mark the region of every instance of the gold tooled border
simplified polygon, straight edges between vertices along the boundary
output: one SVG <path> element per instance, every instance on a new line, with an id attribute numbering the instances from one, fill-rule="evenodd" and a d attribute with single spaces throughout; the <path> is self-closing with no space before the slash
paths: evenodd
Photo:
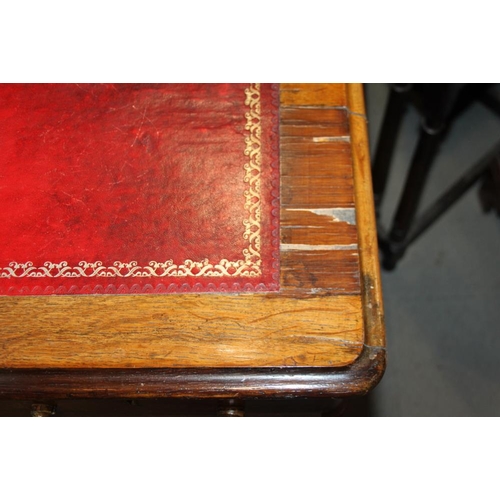
<path id="1" fill-rule="evenodd" d="M 37 267 L 31 261 L 24 263 L 11 262 L 8 266 L 1 269 L 0 278 L 58 278 L 62 277 L 74 278 L 111 277 L 125 278 L 138 277 L 142 278 L 187 277 L 200 277 L 204 276 L 217 277 L 257 277 L 262 275 L 261 263 L 261 172 L 262 162 L 261 139 L 261 99 L 260 84 L 256 83 L 245 89 L 245 105 L 249 108 L 245 114 L 246 122 L 245 153 L 249 161 L 244 165 L 245 175 L 244 180 L 248 187 L 245 191 L 245 202 L 244 207 L 248 212 L 248 218 L 243 221 L 244 228 L 243 238 L 248 241 L 248 246 L 243 251 L 243 259 L 235 261 L 222 259 L 216 264 L 211 264 L 208 258 L 198 262 L 188 259 L 181 264 L 175 264 L 171 259 L 164 262 L 151 261 L 145 266 L 138 265 L 137 261 L 123 262 L 117 261 L 111 266 L 105 266 L 101 261 L 91 262 L 81 261 L 78 266 L 71 266 L 65 261 L 59 263 L 45 262 L 43 266 Z"/>

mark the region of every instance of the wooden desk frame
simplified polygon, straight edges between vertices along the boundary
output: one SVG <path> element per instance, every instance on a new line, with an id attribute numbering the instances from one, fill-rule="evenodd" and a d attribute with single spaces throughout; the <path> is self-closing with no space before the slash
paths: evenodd
<path id="1" fill-rule="evenodd" d="M 11 333 L 0 361 L 0 398 L 41 400 L 72 398 L 220 397 L 231 398 L 303 396 L 327 396 L 336 397 L 365 394 L 378 383 L 385 369 L 385 337 L 364 103 L 361 85 L 308 85 L 286 84 L 281 86 L 282 106 L 310 108 L 338 109 L 347 114 L 353 166 L 359 264 L 358 289 L 349 285 L 338 295 L 324 286 L 317 287 L 317 276 L 312 276 L 320 268 L 308 269 L 307 277 L 294 284 L 287 284 L 287 270 L 282 270 L 282 292 L 273 296 L 267 294 L 166 296 L 34 297 L 1 297 L 1 327 Z M 146 357 L 148 336 L 154 335 L 155 323 L 147 334 L 133 341 L 138 346 L 134 353 L 103 358 L 77 349 L 72 356 L 64 356 L 73 342 L 83 341 L 92 346 L 99 334 L 99 322 L 105 322 L 108 313 L 128 315 L 135 307 L 133 319 L 142 313 L 148 318 L 159 302 L 168 302 L 168 317 L 175 318 L 175 328 L 185 336 L 193 335 L 193 340 L 184 351 L 177 349 L 175 356 Z M 270 337 L 277 350 L 269 354 L 254 351 L 244 330 L 257 310 L 266 318 L 277 311 L 284 316 L 304 315 L 304 310 L 296 307 L 297 299 L 307 298 L 308 308 L 326 307 L 332 332 L 325 341 L 325 335 L 299 336 L 300 320 L 285 334 L 276 330 L 274 337 L 262 329 L 262 339 Z M 244 311 L 241 331 L 219 340 L 216 331 L 225 331 L 225 324 L 203 316 L 203 324 L 212 324 L 199 335 L 200 320 L 182 320 L 187 301 L 200 304 L 204 311 L 234 310 L 234 304 L 242 302 L 236 309 Z M 120 349 L 120 340 L 128 342 L 123 332 L 118 332 L 106 355 Z M 81 317 L 87 329 L 84 335 L 66 336 L 78 324 Z M 28 323 L 32 338 L 13 332 L 17 328 L 22 329 L 23 317 Z M 352 340 L 346 339 L 346 329 L 354 321 L 359 323 Z M 296 358 L 297 342 L 313 354 Z M 360 312 L 358 319 L 350 320 L 346 310 L 357 306 Z M 207 354 L 189 358 L 189 350 L 196 346 Z M 165 343 L 159 346 L 167 353 L 171 339 L 165 337 Z M 40 318 L 38 329 L 28 316 Z M 224 348 L 212 349 L 220 341 Z M 290 348 L 289 338 L 294 338 L 295 344 Z M 277 318 L 274 324 L 278 329 L 281 320 Z M 48 326 L 42 322 L 48 319 L 53 323 Z M 329 349 L 321 350 L 326 341 Z M 230 353 L 228 358 L 223 356 L 225 350 Z"/>

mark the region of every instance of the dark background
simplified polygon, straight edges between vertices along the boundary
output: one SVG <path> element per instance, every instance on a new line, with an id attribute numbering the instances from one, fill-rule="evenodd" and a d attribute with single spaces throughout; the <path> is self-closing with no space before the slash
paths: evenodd
<path id="1" fill-rule="evenodd" d="M 478 197 L 477 184 L 452 208 L 411 246 L 394 271 L 382 273 L 386 320 L 388 352 L 387 372 L 379 385 L 369 397 L 368 414 L 383 416 L 500 416 L 500 219 L 491 213 L 483 214 Z M 500 140 L 500 119 L 478 103 L 472 105 L 453 125 L 435 161 L 422 202 L 422 208 L 427 205 Z M 405 118 L 393 160 L 393 167 L 382 210 L 382 222 L 389 227 L 418 135 L 419 117 L 411 107 Z M 384 84 L 369 84 L 365 86 L 371 152 L 373 156 L 389 87 Z"/>

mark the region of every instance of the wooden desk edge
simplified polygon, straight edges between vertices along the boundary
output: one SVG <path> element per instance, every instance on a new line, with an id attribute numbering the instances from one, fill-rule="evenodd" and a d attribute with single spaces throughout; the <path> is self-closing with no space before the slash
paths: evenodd
<path id="1" fill-rule="evenodd" d="M 354 168 L 354 173 L 358 235 L 360 248 L 361 283 L 364 308 L 365 336 L 365 344 L 369 346 L 385 348 L 385 330 L 383 305 L 377 236 L 376 229 L 368 139 L 367 128 L 367 122 L 362 84 L 347 84 L 347 98 L 351 132 L 352 149 Z"/>
<path id="2" fill-rule="evenodd" d="M 360 357 L 350 366 L 335 369 L 321 368 L 241 369 L 108 369 L 0 370 L 0 399 L 9 399 L 41 401 L 74 398 L 126 398 L 130 399 L 183 397 L 188 398 L 219 398 L 332 397 L 360 396 L 369 392 L 379 381 L 385 369 L 385 349 L 378 347 L 366 347 Z"/>

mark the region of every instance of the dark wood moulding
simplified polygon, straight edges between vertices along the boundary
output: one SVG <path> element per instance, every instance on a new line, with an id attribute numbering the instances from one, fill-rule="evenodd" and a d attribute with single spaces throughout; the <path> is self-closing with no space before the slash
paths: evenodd
<path id="1" fill-rule="evenodd" d="M 344 397 L 365 394 L 378 383 L 385 369 L 385 349 L 377 347 L 365 348 L 356 362 L 344 368 L 329 369 L 321 368 L 225 369 L 212 370 L 206 369 L 106 369 L 0 370 L 0 399 L 29 399 L 37 401 L 77 398 L 167 398 L 172 397 L 195 398 L 269 398 L 282 397 Z"/>

